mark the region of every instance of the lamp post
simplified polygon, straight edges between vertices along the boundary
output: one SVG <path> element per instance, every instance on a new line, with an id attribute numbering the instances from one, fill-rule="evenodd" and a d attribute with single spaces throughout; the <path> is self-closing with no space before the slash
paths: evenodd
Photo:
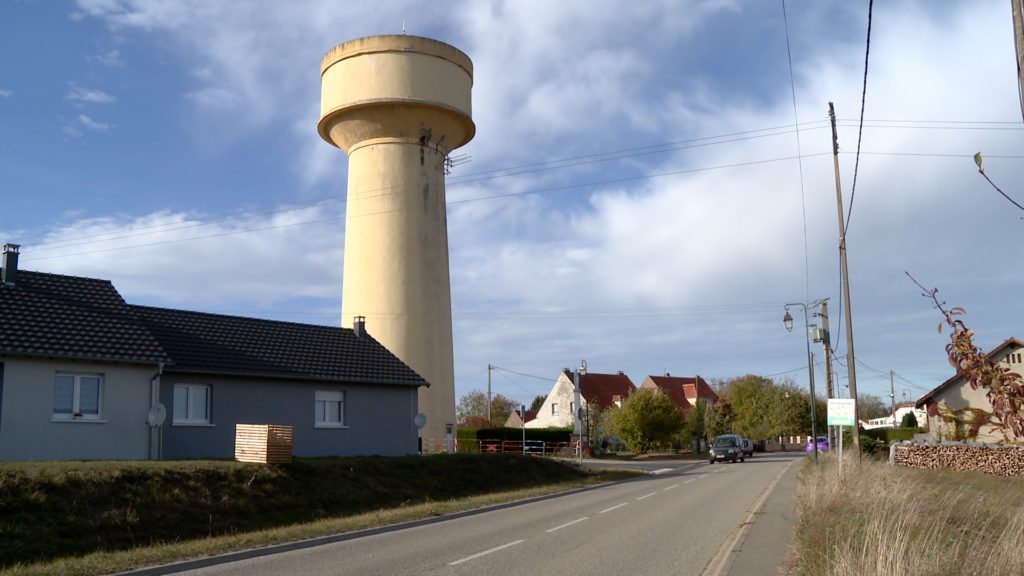
<path id="1" fill-rule="evenodd" d="M 799 306 L 803 309 L 805 321 L 805 339 L 809 373 L 810 406 L 813 453 L 813 459 L 816 465 L 818 462 L 818 456 L 816 426 L 816 398 L 814 382 L 813 357 L 810 348 L 810 325 L 808 315 L 808 306 L 803 303 L 789 303 L 785 305 L 785 312 L 783 320 L 787 332 L 791 332 L 793 325 L 793 319 L 789 312 L 789 306 Z M 821 305 L 825 300 L 820 300 L 811 304 L 811 307 L 816 307 Z"/>

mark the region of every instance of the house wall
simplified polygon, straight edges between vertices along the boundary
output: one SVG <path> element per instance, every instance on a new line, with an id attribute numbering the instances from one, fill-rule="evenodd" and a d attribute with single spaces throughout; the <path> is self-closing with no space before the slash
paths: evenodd
<path id="1" fill-rule="evenodd" d="M 566 377 L 564 373 L 559 376 L 538 412 L 537 417 L 526 424 L 526 428 L 567 427 L 575 425 L 571 405 L 575 402 L 573 382 Z M 556 402 L 558 406 L 558 414 L 552 414 L 552 406 Z M 581 403 L 586 401 L 581 398 Z"/>
<path id="2" fill-rule="evenodd" d="M 974 390 L 960 377 L 948 388 L 936 394 L 934 400 L 941 407 L 954 412 L 970 407 L 978 408 L 991 412 L 992 406 L 986 395 L 987 390 L 983 389 Z M 942 417 L 940 408 L 938 415 L 928 417 L 928 438 L 936 440 L 949 440 L 955 438 L 954 425 L 945 421 Z M 1024 363 L 1016 361 L 1017 355 L 1024 349 L 1011 345 L 992 360 L 1019 374 L 1024 374 Z M 1004 434 L 994 426 L 985 425 L 980 428 L 978 436 L 972 440 L 992 443 L 1004 441 Z"/>
<path id="3" fill-rule="evenodd" d="M 138 367 L 108 364 L 0 358 L 4 365 L 0 405 L 0 461 L 42 460 L 147 459 L 149 432 L 147 417 L 150 405 L 149 383 L 157 367 Z M 57 371 L 96 374 L 103 375 L 101 420 L 53 421 L 53 400 L 55 377 Z"/>
<path id="4" fill-rule="evenodd" d="M 376 455 L 392 456 L 418 453 L 417 432 L 413 420 L 418 411 L 417 388 L 408 386 L 369 386 L 322 383 L 301 383 L 188 375 L 178 375 L 165 370 L 161 385 L 161 401 L 168 409 L 168 417 L 163 429 L 163 459 L 213 458 L 234 458 L 235 424 L 272 424 L 293 426 L 293 455 L 298 457 Z M 211 387 L 211 424 L 204 426 L 174 424 L 173 388 L 175 384 L 205 384 Z M 316 390 L 345 390 L 345 428 L 315 428 L 315 394 Z"/>

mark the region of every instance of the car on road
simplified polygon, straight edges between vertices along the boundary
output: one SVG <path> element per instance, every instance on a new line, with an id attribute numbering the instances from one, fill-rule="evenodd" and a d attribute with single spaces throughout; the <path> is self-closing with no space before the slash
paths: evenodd
<path id="1" fill-rule="evenodd" d="M 717 461 L 743 462 L 745 457 L 741 436 L 731 435 L 720 435 L 715 438 L 709 451 L 709 463 L 713 464 Z"/>
<path id="2" fill-rule="evenodd" d="M 814 451 L 815 443 L 817 444 L 817 452 L 829 452 L 829 442 L 827 436 L 818 436 L 815 440 L 809 439 L 805 448 L 805 452 L 810 453 Z"/>
<path id="3" fill-rule="evenodd" d="M 754 448 L 753 442 L 749 438 L 741 437 L 741 445 L 744 455 L 749 458 L 753 456 Z"/>

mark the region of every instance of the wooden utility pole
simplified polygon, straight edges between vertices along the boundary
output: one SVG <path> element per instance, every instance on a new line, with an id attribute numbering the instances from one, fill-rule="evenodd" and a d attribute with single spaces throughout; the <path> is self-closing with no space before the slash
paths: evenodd
<path id="1" fill-rule="evenodd" d="M 893 429 L 897 428 L 899 425 L 896 421 L 896 413 L 894 387 L 894 371 L 890 368 L 890 391 L 891 405 L 893 421 Z"/>
<path id="2" fill-rule="evenodd" d="M 852 435 L 856 460 L 860 461 L 859 416 L 857 397 L 853 332 L 846 247 L 846 236 L 838 157 L 838 140 L 836 126 L 836 120 L 833 103 L 829 101 L 829 115 L 831 123 L 838 219 L 839 241 L 839 249 L 842 283 L 842 294 L 844 309 L 844 314 L 847 324 L 846 334 L 847 354 L 848 383 L 854 410 L 854 429 Z"/>
<path id="3" fill-rule="evenodd" d="M 491 396 L 491 379 L 492 365 L 488 363 L 487 370 L 487 412 L 488 426 L 494 426 L 491 418 L 491 403 L 492 405 Z M 523 415 L 523 416 L 525 420 L 525 415 Z"/>
<path id="4" fill-rule="evenodd" d="M 824 363 L 826 383 L 826 399 L 835 398 L 833 382 L 832 361 L 832 354 L 831 349 L 827 299 L 821 302 L 820 306 L 820 310 L 818 314 L 821 319 L 822 341 L 824 352 Z M 828 426 L 828 432 L 830 449 L 835 445 L 836 427 Z"/>
<path id="5" fill-rule="evenodd" d="M 1024 7 L 1022 7 L 1022 0 L 1011 0 L 1012 17 L 1013 23 L 1019 93 L 1019 98 L 1023 117 L 1024 115 L 1024 78 L 1021 73 L 1024 66 Z"/>

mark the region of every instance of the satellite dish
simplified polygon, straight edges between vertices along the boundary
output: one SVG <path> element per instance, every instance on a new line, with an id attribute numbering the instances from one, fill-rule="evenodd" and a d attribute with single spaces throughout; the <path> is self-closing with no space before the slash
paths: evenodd
<path id="1" fill-rule="evenodd" d="M 147 420 L 148 425 L 152 427 L 159 427 L 164 423 L 167 415 L 165 406 L 161 403 L 158 403 L 150 409 L 148 413 Z"/>
<path id="2" fill-rule="evenodd" d="M 422 429 L 425 425 L 427 421 L 426 415 L 422 413 L 418 413 L 414 418 L 414 423 L 417 429 Z"/>

